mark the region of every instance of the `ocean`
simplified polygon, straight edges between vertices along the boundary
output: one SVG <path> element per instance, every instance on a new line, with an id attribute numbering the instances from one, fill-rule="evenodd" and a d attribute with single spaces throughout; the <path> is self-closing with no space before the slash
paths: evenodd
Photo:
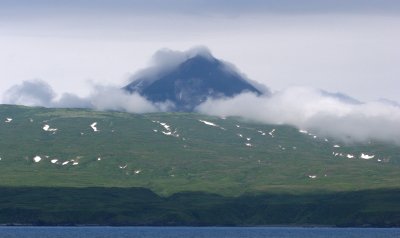
<path id="1" fill-rule="evenodd" d="M 396 238 L 400 238 L 400 228 L 307 228 L 285 227 L 190 227 L 21 227 L 0 227 L 0 238 L 67 238 L 78 238 L 82 237 L 89 238 L 181 238 L 266 238 L 287 238 L 291 237 L 302 238 Z"/>

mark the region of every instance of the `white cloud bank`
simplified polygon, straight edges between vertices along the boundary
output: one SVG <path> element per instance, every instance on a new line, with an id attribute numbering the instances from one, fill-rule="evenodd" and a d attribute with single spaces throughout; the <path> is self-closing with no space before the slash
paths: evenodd
<path id="1" fill-rule="evenodd" d="M 364 103 L 358 101 L 340 93 L 333 93 L 306 87 L 293 87 L 271 94 L 267 88 L 262 89 L 268 96 L 259 96 L 249 93 L 244 93 L 233 98 L 217 99 L 210 99 L 198 106 L 195 111 L 207 114 L 221 116 L 239 116 L 247 119 L 270 124 L 286 124 L 294 126 L 300 129 L 305 129 L 321 136 L 332 137 L 345 141 L 366 142 L 370 140 L 378 140 L 400 144 L 400 106 L 395 102 L 387 100 L 382 100 Z M 130 94 L 119 87 L 101 86 L 95 85 L 92 89 L 92 93 L 86 97 L 80 97 L 75 94 L 67 93 L 58 96 L 49 84 L 40 80 L 30 80 L 11 87 L 3 96 L 3 103 L 12 104 L 61 108 L 91 108 L 97 110 L 104 110 L 123 111 L 133 113 L 145 113 L 161 111 L 170 111 L 174 109 L 174 104 L 170 102 L 153 103 L 136 93 Z M 209 50 L 204 47 L 196 47 L 184 52 L 165 49 L 159 51 L 153 56 L 151 65 L 132 76 L 128 81 L 139 80 L 156 80 L 158 75 L 167 72 L 194 55 L 212 56 Z M 229 70 L 240 73 L 233 65 L 224 62 Z M 254 85 L 259 89 L 259 85 Z"/>
<path id="2" fill-rule="evenodd" d="M 116 87 L 96 86 L 94 87 L 90 96 L 86 97 L 81 97 L 74 95 L 76 94 L 65 93 L 58 97 L 49 84 L 40 80 L 30 80 L 14 86 L 7 90 L 3 98 L 3 103 L 8 104 L 13 104 L 31 106 L 38 106 L 60 108 L 90 108 L 98 110 L 105 110 L 124 111 L 132 113 L 144 113 L 160 111 L 164 111 L 169 109 L 169 103 L 155 104 L 148 101 L 136 93 L 130 94 Z"/>
<path id="3" fill-rule="evenodd" d="M 390 101 L 384 100 L 362 103 L 341 94 L 334 94 L 308 87 L 292 87 L 280 92 L 276 92 L 269 96 L 260 96 L 250 93 L 243 93 L 233 98 L 215 99 L 209 99 L 197 107 L 196 111 L 206 114 L 218 116 L 238 116 L 246 119 L 269 124 L 286 124 L 294 126 L 300 129 L 306 129 L 320 136 L 331 137 L 347 142 L 367 142 L 371 140 L 376 140 L 400 144 L 400 105 Z M 173 110 L 174 106 L 172 102 L 159 103 L 155 104 L 136 93 L 130 94 L 116 87 L 94 86 L 91 95 L 83 98 L 72 94 L 64 94 L 58 97 L 46 82 L 39 80 L 30 80 L 10 88 L 3 97 L 3 103 L 33 106 L 39 106 L 59 108 L 91 108 L 97 110 L 123 111 L 133 113 L 144 113 Z"/>
<path id="4" fill-rule="evenodd" d="M 303 87 L 294 87 L 275 93 L 269 97 L 260 97 L 249 93 L 240 95 L 233 98 L 221 99 L 210 99 L 196 108 L 198 112 L 219 116 L 237 116 L 264 123 L 275 124 L 286 124 L 294 126 L 300 129 L 305 129 L 321 136 L 333 137 L 348 142 L 366 142 L 370 140 L 378 140 L 400 144 L 400 107 L 381 101 L 362 103 L 357 102 L 336 94 L 329 94 L 323 91 L 311 88 Z"/>

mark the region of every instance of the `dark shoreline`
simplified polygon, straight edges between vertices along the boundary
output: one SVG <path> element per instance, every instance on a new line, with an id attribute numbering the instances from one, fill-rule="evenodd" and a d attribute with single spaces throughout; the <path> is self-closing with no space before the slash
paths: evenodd
<path id="1" fill-rule="evenodd" d="M 84 226 L 100 226 L 123 227 L 131 226 L 172 227 L 328 227 L 383 228 L 400 227 L 400 211 L 395 210 L 399 207 L 400 195 L 400 190 L 371 190 L 351 192 L 323 193 L 304 194 L 300 195 L 266 193 L 260 194 L 247 194 L 237 197 L 226 197 L 214 194 L 195 192 L 187 192 L 174 194 L 168 197 L 162 197 L 147 189 L 141 188 L 4 188 L 0 189 L 0 220 L 1 226 L 67 226 L 75 227 Z"/>

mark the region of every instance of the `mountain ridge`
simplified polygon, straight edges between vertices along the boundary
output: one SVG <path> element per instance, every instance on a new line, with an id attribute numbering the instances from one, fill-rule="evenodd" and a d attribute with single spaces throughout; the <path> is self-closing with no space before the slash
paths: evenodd
<path id="1" fill-rule="evenodd" d="M 188 58 L 176 66 L 159 75 L 145 76 L 140 77 L 124 87 L 125 90 L 131 93 L 136 92 L 143 96 L 151 102 L 172 102 L 175 106 L 173 111 L 178 111 L 191 112 L 199 105 L 209 98 L 215 99 L 220 98 L 232 97 L 244 92 L 251 92 L 258 95 L 267 94 L 270 92 L 258 89 L 234 69 L 227 64 L 213 57 L 212 55 L 197 54 Z"/>

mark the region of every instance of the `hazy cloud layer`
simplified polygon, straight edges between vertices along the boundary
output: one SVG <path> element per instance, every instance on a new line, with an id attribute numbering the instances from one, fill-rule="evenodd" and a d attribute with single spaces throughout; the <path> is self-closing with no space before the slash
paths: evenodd
<path id="1" fill-rule="evenodd" d="M 60 108 L 92 108 L 98 110 L 109 110 L 124 111 L 134 113 L 143 113 L 168 110 L 170 107 L 170 103 L 154 104 L 137 94 L 129 94 L 122 90 L 116 87 L 94 86 L 93 91 L 89 97 L 80 97 L 70 93 L 65 93 L 58 97 L 49 84 L 40 80 L 32 80 L 30 81 L 24 81 L 22 84 L 16 85 L 7 90 L 3 98 L 3 103 L 31 106 L 38 106 Z"/>
<path id="2" fill-rule="evenodd" d="M 329 94 L 323 91 L 304 87 L 293 87 L 274 94 L 270 97 L 259 97 L 253 94 L 242 94 L 234 98 L 215 100 L 210 99 L 197 108 L 198 112 L 220 116 L 239 116 L 243 118 L 265 123 L 276 124 L 288 124 L 296 127 L 300 129 L 305 129 L 321 136 L 333 137 L 348 142 L 366 142 L 369 140 L 377 140 L 400 143 L 400 107 L 381 101 L 362 103 L 357 103 L 339 94 Z"/>

